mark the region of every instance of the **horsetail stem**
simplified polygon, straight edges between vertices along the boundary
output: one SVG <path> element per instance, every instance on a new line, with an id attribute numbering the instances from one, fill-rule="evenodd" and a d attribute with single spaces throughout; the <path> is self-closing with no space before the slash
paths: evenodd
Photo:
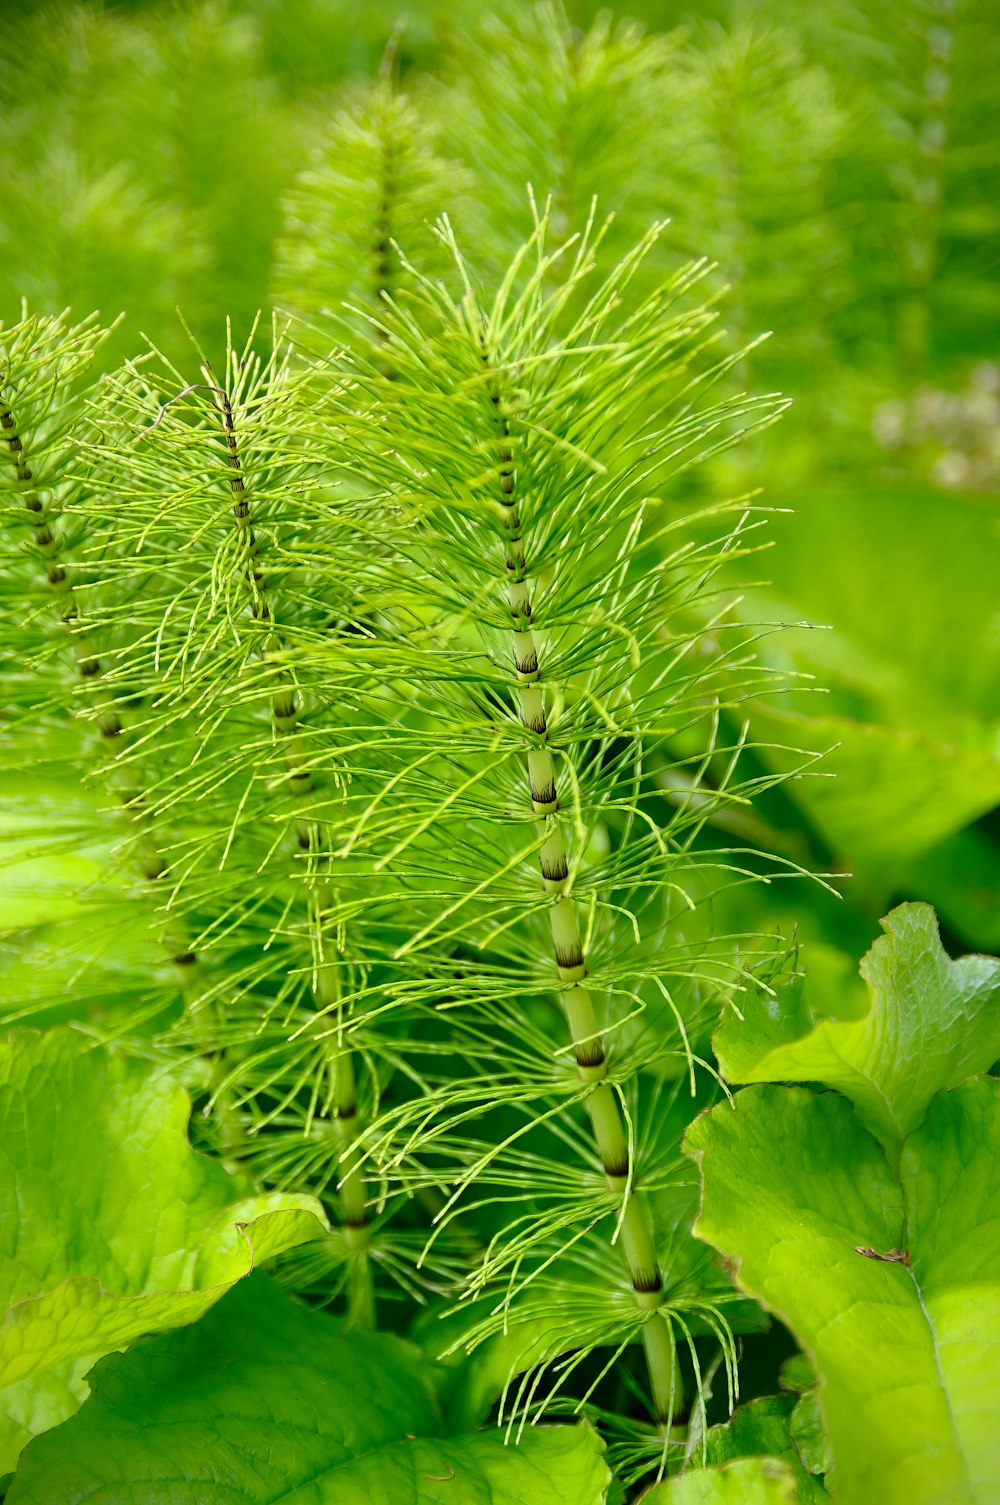
<path id="1" fill-rule="evenodd" d="M 398 190 L 397 181 L 398 168 L 396 143 L 391 126 L 386 119 L 385 102 L 391 99 L 391 84 L 385 75 L 380 92 L 384 107 L 378 123 L 380 160 L 379 165 L 378 199 L 372 245 L 372 267 L 374 302 L 378 320 L 374 326 L 376 340 L 382 349 L 377 361 L 380 372 L 387 380 L 395 380 L 395 367 L 384 352 L 389 337 L 380 320 L 392 292 L 393 209 Z"/>
<path id="2" fill-rule="evenodd" d="M 347 1285 L 351 1320 L 362 1326 L 376 1325 L 374 1284 L 369 1260 L 365 1256 L 369 1239 L 366 1190 L 356 1132 L 357 1105 L 354 1069 L 350 1049 L 338 1042 L 332 1049 L 328 1065 L 331 1079 L 332 1127 L 342 1171 L 338 1191 L 338 1209 L 345 1245 L 360 1258 Z M 270 626 L 261 648 L 262 658 L 280 646 L 260 559 L 260 550 L 248 501 L 230 392 L 216 385 L 209 365 L 202 368 L 221 419 L 226 447 L 234 524 L 243 539 L 245 551 L 244 581 L 254 619 Z M 299 709 L 293 677 L 283 673 L 270 700 L 274 730 L 284 746 L 288 786 L 293 795 L 307 795 L 315 788 L 311 772 L 303 767 L 303 747 L 298 733 Z M 334 1018 L 338 1025 L 343 1021 L 340 963 L 323 955 L 323 915 L 331 903 L 330 885 L 323 883 L 314 891 L 321 954 L 314 967 L 313 994 L 319 1011 Z M 318 853 L 322 841 L 316 823 L 300 820 L 296 824 L 299 847 L 306 852 Z"/>
<path id="3" fill-rule="evenodd" d="M 392 264 L 391 259 L 392 229 L 392 211 L 396 188 L 395 145 L 390 131 L 382 130 L 380 134 L 381 162 L 380 190 L 373 245 L 373 265 L 376 305 L 380 307 L 384 299 L 391 291 Z"/>
<path id="4" fill-rule="evenodd" d="M 506 600 L 512 624 L 512 650 L 520 722 L 529 740 L 526 761 L 529 792 L 542 841 L 538 854 L 543 889 L 550 895 L 549 926 L 562 1006 L 580 1079 L 591 1087 L 585 1103 L 608 1188 L 620 1198 L 619 1239 L 636 1306 L 649 1314 L 641 1330 L 653 1399 L 659 1423 L 666 1425 L 683 1404 L 671 1324 L 662 1312 L 663 1282 L 649 1219 L 635 1188 L 634 1159 L 617 1095 L 608 1081 L 608 1065 L 592 995 L 587 983 L 587 961 L 571 887 L 567 849 L 559 820 L 559 782 L 549 742 L 541 664 L 534 628 L 528 564 L 517 492 L 514 450 L 499 383 L 484 338 L 480 345 L 496 440 L 496 467 L 504 546 Z"/>
<path id="5" fill-rule="evenodd" d="M 45 573 L 59 611 L 60 618 L 80 651 L 75 662 L 81 680 L 92 694 L 106 672 L 81 615 L 69 569 L 62 560 L 59 542 L 52 526 L 52 513 L 37 480 L 11 405 L 6 401 L 0 411 L 0 425 L 32 528 L 34 542 L 45 564 Z M 115 769 L 115 784 L 121 804 L 138 829 L 137 857 L 142 876 L 153 886 L 165 887 L 170 869 L 158 849 L 143 791 L 130 764 L 118 763 Z M 191 1009 L 198 995 L 197 959 L 182 919 L 172 914 L 164 931 L 163 945 L 177 974 L 186 1008 Z M 99 710 L 97 721 L 101 736 L 109 744 L 128 735 L 120 713 L 114 709 Z"/>

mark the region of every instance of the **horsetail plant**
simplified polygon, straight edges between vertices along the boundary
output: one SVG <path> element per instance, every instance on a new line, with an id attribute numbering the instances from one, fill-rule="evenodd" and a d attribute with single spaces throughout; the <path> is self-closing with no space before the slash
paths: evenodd
<path id="1" fill-rule="evenodd" d="M 338 768 L 317 780 L 310 728 L 294 670 L 294 645 L 343 609 L 338 588 L 312 590 L 296 557 L 304 528 L 313 547 L 321 537 L 303 479 L 311 464 L 300 433 L 316 381 L 291 369 L 288 342 L 276 324 L 266 357 L 254 351 L 254 331 L 241 351 L 228 338 L 221 376 L 196 344 L 194 381 L 157 353 L 104 382 L 87 451 L 87 468 L 94 483 L 78 504 L 93 535 L 105 539 L 102 626 L 118 645 L 115 673 L 141 688 L 145 707 L 141 757 L 151 757 L 159 769 L 147 796 L 178 831 L 173 902 L 193 931 L 212 974 L 202 1004 L 212 1009 L 217 1049 L 227 1067 L 213 1098 L 244 1114 L 241 1157 L 253 1175 L 257 1136 L 271 1129 L 271 1162 L 287 1115 L 294 1119 L 297 1148 L 319 1167 L 310 1184 L 322 1195 L 335 1186 L 340 1231 L 334 1241 L 354 1320 L 369 1326 L 375 1320 L 365 1185 L 352 1148 L 358 1102 L 353 1057 L 341 1040 L 312 1041 L 297 1054 L 286 1039 L 309 1000 L 321 1015 L 339 1014 L 354 966 L 343 928 L 326 922 L 332 904 L 318 813 L 337 792 Z M 280 1020 L 278 1060 L 267 1031 Z M 304 1093 L 304 1124 L 290 1105 Z M 288 1185 L 296 1174 L 286 1163 L 279 1174 Z"/>
<path id="2" fill-rule="evenodd" d="M 13 535 L 30 529 L 31 547 L 12 559 L 12 584 L 20 584 L 33 613 L 45 613 L 41 595 L 47 591 L 53 615 L 59 621 L 58 637 L 42 632 L 45 650 L 10 666 L 11 699 L 18 712 L 16 724 L 28 732 L 28 748 L 15 751 L 12 773 L 26 750 L 29 767 L 39 752 L 30 732 L 65 709 L 67 662 L 73 662 L 77 682 L 71 702 L 93 721 L 108 753 L 105 766 L 128 820 L 134 857 L 158 909 L 171 879 L 145 789 L 121 751 L 135 736 L 134 718 L 127 698 L 116 692 L 98 631 L 89 609 L 92 568 L 79 557 L 84 546 L 71 516 L 79 471 L 81 392 L 93 361 L 108 333 L 95 316 L 74 327 L 60 317 L 28 315 L 26 309 L 21 322 L 0 334 L 0 422 L 6 459 L 0 481 L 6 499 L 5 522 Z M 188 1006 L 197 995 L 197 959 L 184 926 L 174 917 L 167 917 L 161 940 Z M 163 999 L 154 1001 L 154 1012 L 162 1011 Z"/>
<path id="3" fill-rule="evenodd" d="M 353 570 L 369 626 L 309 643 L 296 658 L 310 690 L 353 707 L 347 787 L 324 842 L 349 873 L 337 917 L 349 923 L 363 903 L 367 927 L 385 933 L 378 1009 L 430 1004 L 449 1018 L 437 1082 L 384 1108 L 366 1137 L 364 1153 L 390 1185 L 450 1187 L 439 1225 L 459 1216 L 466 1190 L 481 1210 L 515 1202 L 520 1214 L 491 1240 L 465 1291 L 497 1302 L 469 1331 L 473 1343 L 513 1330 L 525 1312 L 536 1377 L 518 1393 L 527 1416 L 549 1363 L 569 1352 L 568 1372 L 600 1343 L 618 1351 L 641 1338 L 662 1437 L 683 1406 L 676 1343 L 699 1320 L 726 1339 L 719 1292 L 690 1289 L 657 1251 L 656 1200 L 677 1194 L 676 1144 L 650 1144 L 636 1118 L 647 1080 L 699 1065 L 691 1043 L 734 968 L 732 948 L 686 940 L 687 867 L 740 871 L 739 857 L 694 851 L 712 811 L 739 797 L 738 752 L 714 744 L 719 709 L 748 693 L 747 645 L 736 630 L 725 648 L 725 604 L 712 613 L 713 577 L 748 525 L 745 500 L 706 511 L 702 540 L 672 544 L 688 520 L 646 492 L 776 414 L 777 399 L 706 397 L 731 361 L 706 357 L 715 314 L 691 303 L 704 266 L 692 265 L 629 310 L 629 282 L 660 235 L 659 226 L 600 279 L 600 231 L 549 249 L 544 216 L 491 299 L 479 289 L 445 221 L 439 235 L 452 260 L 458 293 L 406 266 L 410 287 L 372 320 L 374 353 L 333 358 L 335 445 L 328 457 L 352 478 L 336 514 L 354 544 Z M 697 750 L 682 754 L 705 798 L 664 807 L 649 782 L 653 751 L 691 741 Z M 602 1238 L 621 1247 L 623 1276 L 608 1289 Z M 566 1293 L 601 1270 L 588 1304 Z M 595 1146 L 588 1150 L 575 1125 L 583 1108 Z M 704 777 L 713 758 L 726 768 L 713 789 Z"/>
<path id="4" fill-rule="evenodd" d="M 388 51 L 377 85 L 354 90 L 334 117 L 325 140 L 285 198 L 283 230 L 275 248 L 274 295 L 277 303 L 302 318 L 299 339 L 319 337 L 319 354 L 332 342 L 331 325 L 342 341 L 350 331 L 364 343 L 373 331 L 366 318 L 382 309 L 384 298 L 395 293 L 400 275 L 398 246 L 405 245 L 409 258 L 440 265 L 437 242 L 428 227 L 444 201 L 452 202 L 470 190 L 470 177 L 457 162 L 447 161 L 438 150 L 439 129 L 394 85 L 392 50 Z M 344 307 L 360 310 L 345 326 Z"/>
<path id="5" fill-rule="evenodd" d="M 731 394 L 738 353 L 725 353 L 701 261 L 663 278 L 649 267 L 664 234 L 657 224 L 622 256 L 593 210 L 581 234 L 556 235 L 549 206 L 499 278 L 492 292 L 460 251 L 448 219 L 419 233 L 417 265 L 390 236 L 389 183 L 375 182 L 372 259 L 339 315 L 307 287 L 320 261 L 300 244 L 309 275 L 287 301 L 310 315 L 296 351 L 282 322 L 227 348 L 218 372 L 194 339 L 189 371 L 152 349 L 81 396 L 63 354 L 37 387 L 77 415 L 42 510 L 44 553 L 56 501 L 75 547 L 87 608 L 69 611 L 97 724 L 116 717 L 114 772 L 156 853 L 160 903 L 198 978 L 183 1011 L 124 1015 L 111 1032 L 202 1086 L 217 1146 L 249 1185 L 320 1196 L 334 1230 L 280 1262 L 284 1282 L 372 1327 L 388 1296 L 431 1304 L 426 1342 L 479 1375 L 495 1374 L 508 1436 L 567 1406 L 601 1421 L 623 1480 L 637 1480 L 687 1457 L 718 1364 L 735 1396 L 735 1332 L 757 1320 L 690 1229 L 695 1184 L 679 1143 L 692 1109 L 717 1093 L 706 1042 L 722 998 L 752 983 L 756 939 L 711 932 L 712 894 L 759 876 L 759 855 L 719 845 L 726 814 L 773 780 L 744 768 L 740 705 L 767 682 L 719 578 L 724 564 L 758 547 L 752 500 L 705 503 L 685 477 L 692 467 L 778 415 L 780 399 Z M 9 484 L 35 498 L 22 434 L 46 430 L 17 425 L 11 377 Z M 413 125 L 383 79 L 376 108 L 383 141 Z M 420 142 L 413 149 L 428 182 L 440 166 Z M 635 1421 L 631 1394 L 643 1395 L 652 1422 Z M 86 327 L 54 338 L 88 349 Z"/>

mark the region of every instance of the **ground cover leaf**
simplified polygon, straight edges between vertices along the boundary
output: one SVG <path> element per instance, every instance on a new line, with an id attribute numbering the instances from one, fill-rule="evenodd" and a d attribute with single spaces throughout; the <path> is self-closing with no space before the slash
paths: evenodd
<path id="1" fill-rule="evenodd" d="M 643 1505 L 796 1505 L 797 1499 L 794 1473 L 788 1464 L 776 1458 L 743 1458 L 721 1465 L 692 1470 L 664 1481 L 643 1496 Z"/>
<path id="2" fill-rule="evenodd" d="M 28 1447 L 8 1497 L 8 1505 L 124 1505 L 277 1505 L 549 1505 L 601 1505 L 610 1477 L 596 1433 L 584 1426 L 528 1427 L 519 1446 L 506 1447 L 496 1427 L 452 1437 L 444 1435 L 434 1383 L 437 1374 L 412 1346 L 393 1336 L 347 1331 L 326 1314 L 301 1307 L 262 1275 L 233 1288 L 199 1323 L 103 1360 L 89 1376 L 93 1394 L 75 1417 Z"/>
<path id="3" fill-rule="evenodd" d="M 898 1176 L 850 1103 L 835 1094 L 772 1086 L 751 1086 L 693 1123 L 688 1148 L 700 1159 L 705 1193 L 696 1232 L 730 1259 L 739 1284 L 792 1327 L 821 1377 L 816 1397 L 825 1419 L 835 1466 L 827 1482 L 835 1497 L 854 1505 L 981 1505 L 1000 1498 L 1000 1459 L 992 1404 L 1000 1375 L 1000 1082 L 982 1076 L 934 1097 L 922 1124 L 903 1144 Z"/>
<path id="4" fill-rule="evenodd" d="M 27 1438 L 71 1415 L 86 1394 L 81 1375 L 100 1357 L 149 1333 L 194 1321 L 257 1262 L 322 1233 L 324 1225 L 318 1202 L 302 1195 L 248 1196 L 222 1167 L 192 1150 L 185 1136 L 191 1101 L 177 1083 L 63 1028 L 42 1035 L 21 1031 L 0 1047 L 0 1292 L 5 1313 L 0 1333 L 0 1468 L 10 1468 Z"/>
<path id="5" fill-rule="evenodd" d="M 718 1030 L 714 1042 L 723 1075 L 732 1082 L 815 1081 L 836 1088 L 854 1103 L 861 1119 L 895 1157 L 904 1139 L 920 1122 L 933 1094 L 989 1067 L 1000 1055 L 1000 959 L 974 955 L 951 961 L 941 944 L 933 910 L 924 903 L 896 907 L 881 923 L 885 931 L 862 961 L 861 972 L 871 995 L 870 1009 L 860 1017 L 816 1018 L 793 990 L 781 990 L 776 998 L 757 992 L 741 1003 L 742 1019 L 730 1012 Z"/>
<path id="6" fill-rule="evenodd" d="M 811 1409 L 813 1391 L 811 1387 L 804 1396 L 781 1395 L 761 1397 L 739 1407 L 727 1422 L 710 1428 L 704 1440 L 704 1460 L 707 1465 L 719 1466 L 743 1458 L 765 1458 L 782 1461 L 791 1471 L 795 1480 L 795 1499 L 798 1505 L 821 1505 L 828 1497 L 817 1474 L 826 1471 L 826 1467 L 817 1467 L 817 1449 L 811 1434 L 806 1437 L 807 1447 L 803 1449 L 797 1431 L 813 1419 L 802 1412 L 804 1404 Z"/>

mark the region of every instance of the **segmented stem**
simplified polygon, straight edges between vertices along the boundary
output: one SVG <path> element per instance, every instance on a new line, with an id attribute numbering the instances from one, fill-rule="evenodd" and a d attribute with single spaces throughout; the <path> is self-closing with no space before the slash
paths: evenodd
<path id="1" fill-rule="evenodd" d="M 384 348 L 388 337 L 381 320 L 385 312 L 385 302 L 392 292 L 392 272 L 393 210 L 398 188 L 397 149 L 392 127 L 392 118 L 389 106 L 392 96 L 392 86 L 386 79 L 381 82 L 379 97 L 381 110 L 378 126 L 380 153 L 378 195 L 372 246 L 372 271 L 376 322 L 373 327 L 378 344 Z M 381 374 L 391 381 L 396 377 L 395 368 L 383 350 L 376 358 Z"/>
<path id="2" fill-rule="evenodd" d="M 366 1189 L 356 1131 L 357 1099 L 354 1066 L 350 1049 L 338 1042 L 332 1048 L 328 1067 L 331 1075 L 332 1125 L 341 1171 L 338 1195 L 338 1212 L 346 1246 L 360 1258 L 353 1263 L 348 1288 L 349 1314 L 358 1325 L 375 1326 L 375 1296 L 370 1261 L 364 1257 L 369 1241 Z M 249 507 L 230 394 L 215 384 L 209 366 L 203 369 L 222 421 L 229 467 L 234 523 L 243 540 L 245 549 L 244 579 L 254 619 L 270 626 L 261 648 L 262 656 L 280 646 L 260 560 L 260 551 Z M 300 711 L 292 676 L 282 675 L 271 699 L 272 721 L 285 750 L 288 786 L 295 795 L 307 795 L 315 788 L 311 772 L 303 767 L 304 751 L 298 732 Z M 317 1009 L 340 1024 L 343 1018 L 340 962 L 325 953 L 322 915 L 332 906 L 330 886 L 319 883 L 313 894 L 320 953 L 315 965 L 313 989 Z M 303 851 L 318 853 L 322 837 L 315 822 L 297 821 L 298 844 Z"/>
<path id="3" fill-rule="evenodd" d="M 36 479 L 12 407 L 6 402 L 0 405 L 0 426 L 32 529 L 35 545 L 42 558 L 59 614 L 78 650 L 76 661 L 79 677 L 93 694 L 105 671 L 81 615 L 71 576 L 61 558 L 59 541 L 52 528 L 52 511 Z M 115 769 L 115 782 L 120 801 L 139 831 L 137 850 L 139 869 L 146 881 L 162 890 L 170 876 L 168 866 L 157 846 L 143 790 L 130 764 L 118 763 Z M 178 975 L 186 1006 L 190 1009 L 198 993 L 197 959 L 182 919 L 172 914 L 164 932 L 164 947 Z M 97 720 L 101 736 L 110 746 L 128 734 L 119 711 L 113 708 L 100 709 Z"/>
<path id="4" fill-rule="evenodd" d="M 608 1064 L 591 991 L 587 985 L 588 970 L 576 904 L 571 892 L 568 856 L 559 817 L 559 780 L 549 741 L 545 700 L 529 583 L 529 570 L 516 487 L 516 473 L 511 435 L 495 375 L 486 379 L 496 435 L 497 473 L 504 542 L 506 600 L 512 622 L 512 649 L 520 720 L 529 742 L 526 760 L 530 796 L 543 841 L 538 856 L 543 888 L 552 898 L 549 914 L 551 941 L 563 1009 L 580 1078 L 591 1087 L 585 1104 L 609 1188 L 621 1198 L 620 1245 L 636 1305 L 650 1314 L 642 1332 L 653 1398 L 659 1420 L 665 1424 L 682 1406 L 672 1329 L 661 1308 L 663 1283 L 649 1220 L 635 1185 L 633 1154 L 619 1100 L 608 1080 Z M 489 373 L 491 356 L 483 343 L 481 357 Z"/>

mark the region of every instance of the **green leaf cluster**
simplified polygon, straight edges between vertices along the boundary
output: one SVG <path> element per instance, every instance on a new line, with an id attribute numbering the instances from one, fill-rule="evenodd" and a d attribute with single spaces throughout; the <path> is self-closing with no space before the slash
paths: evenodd
<path id="1" fill-rule="evenodd" d="M 862 968 L 872 994 L 870 1011 L 860 1020 L 818 1019 L 767 1009 L 724 1023 L 719 1032 L 720 1058 L 733 1081 L 813 1080 L 839 1090 L 815 1093 L 796 1087 L 750 1086 L 690 1127 L 686 1143 L 701 1162 L 705 1192 L 696 1231 L 730 1258 L 740 1284 L 788 1323 L 814 1361 L 820 1382 L 815 1396 L 832 1451 L 830 1481 L 838 1499 L 863 1501 L 986 1501 L 997 1488 L 997 1453 L 989 1399 L 997 1389 L 998 1275 L 994 1237 L 1000 1109 L 995 1078 L 978 1074 L 997 1054 L 992 1025 L 1000 979 L 1000 962 L 976 956 L 952 963 L 942 951 L 931 911 L 914 905 L 893 913 Z"/>

